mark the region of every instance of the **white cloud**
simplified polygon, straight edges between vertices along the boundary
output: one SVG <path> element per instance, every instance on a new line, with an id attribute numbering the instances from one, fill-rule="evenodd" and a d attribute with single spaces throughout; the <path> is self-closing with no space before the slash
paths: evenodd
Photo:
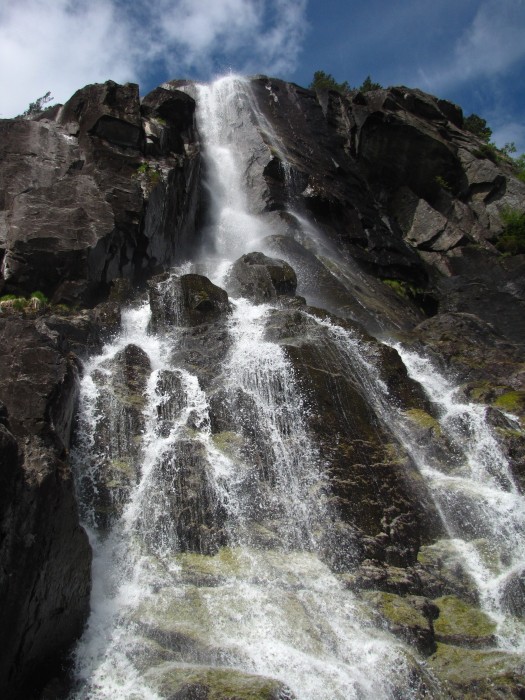
<path id="1" fill-rule="evenodd" d="M 132 3 L 119 0 L 4 0 L 0 10 L 0 115 L 6 117 L 22 112 L 30 102 L 49 90 L 57 101 L 65 101 L 77 89 L 88 83 L 112 79 L 120 82 L 139 81 L 156 69 L 164 73 L 158 79 L 190 76 L 205 79 L 212 76 L 219 65 L 230 65 L 239 72 L 285 73 L 295 68 L 306 30 L 306 0 L 136 0 Z"/>
<path id="2" fill-rule="evenodd" d="M 439 67 L 420 69 L 420 74 L 428 88 L 435 92 L 454 87 L 475 79 L 490 78 L 507 71 L 511 66 L 525 57 L 525 42 L 524 38 L 525 18 L 525 0 L 484 0 L 480 5 L 471 23 L 456 42 L 449 59 L 445 59 Z"/>

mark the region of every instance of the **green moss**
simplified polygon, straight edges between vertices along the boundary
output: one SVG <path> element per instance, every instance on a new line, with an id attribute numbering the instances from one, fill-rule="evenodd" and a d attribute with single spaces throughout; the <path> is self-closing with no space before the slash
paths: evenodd
<path id="1" fill-rule="evenodd" d="M 493 405 L 498 408 L 511 413 L 519 413 L 525 409 L 525 392 L 521 391 L 509 391 L 495 398 Z"/>
<path id="2" fill-rule="evenodd" d="M 49 300 L 47 296 L 40 291 L 36 291 L 32 293 L 31 292 L 30 298 L 32 299 L 36 299 L 45 305 L 49 303 Z"/>
<path id="3" fill-rule="evenodd" d="M 377 609 L 381 616 L 385 618 L 390 627 L 404 626 L 405 627 L 416 627 L 427 628 L 429 624 L 425 617 L 404 598 L 395 594 L 377 591 L 371 592 L 363 592 L 361 597 L 366 600 Z"/>
<path id="4" fill-rule="evenodd" d="M 436 437 L 441 436 L 442 430 L 438 420 L 422 409 L 415 408 L 404 411 L 404 414 L 407 418 L 420 427 L 426 430 L 430 430 Z"/>
<path id="5" fill-rule="evenodd" d="M 434 625 L 436 639 L 439 641 L 478 646 L 490 643 L 496 630 L 496 623 L 479 609 L 452 595 L 437 598 L 434 602 L 440 610 L 440 614 Z"/>
<path id="6" fill-rule="evenodd" d="M 243 443 L 242 437 L 233 431 L 224 431 L 214 434 L 212 437 L 213 442 L 216 447 L 227 456 L 231 458 L 236 458 L 238 455 Z"/>
<path id="7" fill-rule="evenodd" d="M 146 678 L 154 684 L 163 695 L 172 695 L 182 690 L 191 693 L 191 686 L 200 687 L 204 686 L 207 690 L 207 700 L 275 700 L 283 687 L 279 681 L 265 677 L 247 674 L 232 669 L 220 668 L 200 668 L 179 666 L 165 662 L 146 674 Z"/>
<path id="8" fill-rule="evenodd" d="M 121 472 L 129 476 L 133 476 L 135 472 L 133 467 L 128 460 L 115 459 L 111 459 L 109 464 L 110 468 L 116 471 Z"/>
<path id="9" fill-rule="evenodd" d="M 523 658 L 516 654 L 488 650 L 472 650 L 446 644 L 438 643 L 436 652 L 427 661 L 429 668 L 441 681 L 446 683 L 454 698 L 465 700 L 479 700 L 483 698 L 515 698 L 519 696 L 513 692 L 518 683 L 523 683 Z"/>

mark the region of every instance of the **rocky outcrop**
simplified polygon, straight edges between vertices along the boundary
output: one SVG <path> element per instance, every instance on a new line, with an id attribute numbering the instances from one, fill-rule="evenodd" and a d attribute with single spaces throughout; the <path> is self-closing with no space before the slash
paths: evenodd
<path id="1" fill-rule="evenodd" d="M 194 102 L 187 96 L 158 90 L 146 98 L 142 114 L 137 85 L 120 86 L 110 81 L 102 85 L 91 85 L 79 90 L 51 119 L 29 120 L 1 120 L 0 186 L 3 192 L 1 217 L 2 277 L 4 291 L 18 293 L 40 290 L 55 300 L 70 303 L 91 303 L 107 295 L 111 281 L 118 277 L 126 277 L 134 282 L 184 256 L 191 246 L 194 235 L 199 189 L 199 161 L 193 128 Z"/>
<path id="2" fill-rule="evenodd" d="M 316 254 L 320 277 L 336 276 L 325 303 L 334 312 L 362 323 L 375 332 L 385 328 L 409 328 L 415 321 L 406 316 L 411 300 L 425 315 L 440 312 L 464 312 L 477 315 L 514 343 L 524 344 L 523 310 L 524 265 L 522 256 L 503 257 L 493 246 L 504 227 L 500 214 L 504 208 L 525 212 L 525 185 L 516 178 L 511 166 L 504 158 L 490 160 L 482 142 L 464 129 L 461 108 L 414 89 L 399 87 L 345 95 L 330 91 L 312 92 L 294 85 L 262 77 L 252 81 L 254 96 L 284 146 L 284 153 L 269 153 L 265 175 L 268 182 L 268 210 L 280 212 L 295 246 L 305 238 L 305 222 L 290 215 L 290 211 L 311 217 L 328 238 L 332 240 L 339 260 L 345 260 L 344 272 L 331 262 L 326 270 L 327 248 Z M 405 316 L 400 315 L 388 294 L 378 292 L 376 277 L 385 280 L 405 296 Z M 286 241 L 278 252 L 297 268 L 309 256 L 290 251 L 296 260 L 282 253 L 291 244 Z M 334 290 L 343 287 L 348 303 L 333 307 Z M 291 172 L 286 177 L 281 161 L 285 155 Z M 373 317 L 374 298 L 381 321 Z M 369 317 L 354 306 L 365 305 Z M 357 272 L 351 261 L 357 261 L 362 272 Z"/>
<path id="3" fill-rule="evenodd" d="M 261 253 L 254 252 L 244 255 L 232 265 L 228 276 L 227 285 L 232 295 L 247 298 L 256 303 L 270 302 L 280 296 L 294 296 L 297 285 L 297 277 L 292 267 L 285 261 L 269 257 Z"/>

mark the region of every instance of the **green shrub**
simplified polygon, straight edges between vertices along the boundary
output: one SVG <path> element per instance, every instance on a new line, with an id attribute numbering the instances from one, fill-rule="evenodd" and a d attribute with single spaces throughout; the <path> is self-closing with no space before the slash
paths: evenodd
<path id="1" fill-rule="evenodd" d="M 13 308 L 18 311 L 22 311 L 26 309 L 28 302 L 27 298 L 22 297 L 18 297 L 14 299 L 13 304 Z"/>
<path id="2" fill-rule="evenodd" d="M 513 165 L 515 169 L 516 173 L 516 177 L 523 182 L 525 182 L 525 153 L 513 159 Z"/>
<path id="3" fill-rule="evenodd" d="M 375 90 L 382 89 L 381 84 L 372 81 L 370 75 L 368 75 L 363 82 L 357 89 L 361 92 L 365 92 L 364 93 Z"/>
<path id="4" fill-rule="evenodd" d="M 504 253 L 512 255 L 525 253 L 525 213 L 511 208 L 504 208 L 500 214 L 504 226 L 503 230 L 495 244 L 497 249 Z"/>
<path id="5" fill-rule="evenodd" d="M 349 92 L 351 89 L 347 81 L 340 83 L 337 82 L 330 73 L 326 73 L 320 70 L 315 72 L 309 88 L 313 90 L 322 89 L 327 89 L 334 90 L 343 94 Z"/>
<path id="6" fill-rule="evenodd" d="M 477 149 L 472 152 L 476 157 L 488 159 L 497 164 L 500 158 L 497 147 L 491 143 L 482 144 L 482 145 Z"/>
<path id="7" fill-rule="evenodd" d="M 36 291 L 32 293 L 31 292 L 30 298 L 38 299 L 43 304 L 48 305 L 49 301 L 48 297 L 40 291 Z"/>
<path id="8" fill-rule="evenodd" d="M 152 188 L 157 185 L 160 180 L 161 175 L 160 171 L 153 167 L 148 162 L 144 162 L 137 168 L 136 175 L 148 184 Z"/>
<path id="9" fill-rule="evenodd" d="M 335 80 L 331 74 L 323 71 L 315 71 L 313 80 L 309 86 L 310 89 L 329 89 L 345 94 L 355 90 L 362 92 L 368 92 L 372 90 L 381 89 L 382 87 L 380 84 L 372 81 L 370 75 L 368 75 L 360 86 L 353 89 L 347 81 L 339 83 Z"/>
<path id="10" fill-rule="evenodd" d="M 16 295 L 12 294 L 7 294 L 1 297 L 0 298 L 0 302 L 5 301 L 13 301 L 17 299 Z"/>
<path id="11" fill-rule="evenodd" d="M 464 119 L 464 129 L 472 133 L 482 140 L 488 143 L 492 135 L 492 131 L 490 127 L 488 127 L 486 120 L 475 114 L 472 114 Z"/>

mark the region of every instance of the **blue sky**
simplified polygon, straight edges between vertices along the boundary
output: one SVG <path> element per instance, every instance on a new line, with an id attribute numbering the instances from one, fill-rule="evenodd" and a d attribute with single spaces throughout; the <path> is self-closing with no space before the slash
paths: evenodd
<path id="1" fill-rule="evenodd" d="M 22 112 L 32 100 L 50 90 L 57 101 L 65 101 L 75 90 L 88 83 L 108 80 L 139 82 L 143 94 L 166 79 L 181 77 L 208 80 L 229 70 L 246 74 L 265 73 L 307 86 L 318 68 L 332 74 L 337 79 L 357 86 L 368 74 L 381 84 L 417 87 L 460 104 L 467 115 L 473 111 L 488 120 L 498 146 L 513 140 L 521 153 L 525 150 L 525 0 L 303 0 L 2 0 L 0 7 L 0 116 L 7 117 Z"/>

